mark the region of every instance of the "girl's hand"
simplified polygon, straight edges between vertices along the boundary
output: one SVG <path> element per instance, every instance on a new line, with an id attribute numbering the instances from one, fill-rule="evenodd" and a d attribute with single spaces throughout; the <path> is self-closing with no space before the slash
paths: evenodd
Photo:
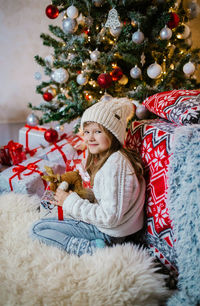
<path id="1" fill-rule="evenodd" d="M 56 200 L 53 204 L 57 206 L 63 206 L 64 201 L 72 191 L 67 192 L 63 190 L 58 188 L 56 191 L 55 196 L 55 200 Z"/>

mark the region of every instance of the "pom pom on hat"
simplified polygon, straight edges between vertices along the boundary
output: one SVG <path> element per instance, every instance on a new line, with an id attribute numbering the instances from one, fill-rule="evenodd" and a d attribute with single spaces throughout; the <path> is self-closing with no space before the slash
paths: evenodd
<path id="1" fill-rule="evenodd" d="M 81 130 L 85 122 L 95 122 L 100 124 L 110 131 L 120 142 L 120 143 L 124 144 L 124 141 L 126 132 L 127 122 L 134 114 L 134 106 L 128 98 L 113 98 L 107 101 L 101 101 L 93 105 L 87 109 L 83 114 L 81 121 Z"/>

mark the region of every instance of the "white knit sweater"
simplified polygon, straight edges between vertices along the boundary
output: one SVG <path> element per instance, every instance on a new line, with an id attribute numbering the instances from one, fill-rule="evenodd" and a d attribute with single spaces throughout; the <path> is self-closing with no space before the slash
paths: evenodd
<path id="1" fill-rule="evenodd" d="M 145 198 L 145 182 L 144 178 L 139 182 L 129 161 L 122 153 L 118 151 L 112 154 L 107 160 L 100 170 L 95 175 L 93 190 L 97 203 L 91 203 L 87 200 L 81 198 L 74 192 L 69 195 L 64 202 L 63 206 L 64 214 L 74 219 L 83 221 L 94 225 L 102 232 L 114 237 L 123 237 L 134 233 L 141 229 L 143 225 L 143 209 Z"/>

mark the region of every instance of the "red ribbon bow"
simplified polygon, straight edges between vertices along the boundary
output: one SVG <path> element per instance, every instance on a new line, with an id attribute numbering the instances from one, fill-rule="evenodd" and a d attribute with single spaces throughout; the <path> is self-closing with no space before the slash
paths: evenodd
<path id="1" fill-rule="evenodd" d="M 31 171 L 23 175 L 26 176 L 30 175 L 35 172 L 39 173 L 41 177 L 43 174 L 44 173 L 36 169 L 38 169 L 38 165 L 35 164 L 42 160 L 41 159 L 37 161 L 36 162 L 27 164 L 26 166 L 22 165 L 18 165 L 11 170 L 15 173 L 14 174 L 13 176 L 9 178 L 9 183 L 11 191 L 13 191 L 13 187 L 11 182 L 14 177 L 17 176 L 20 181 L 21 177 L 20 174 L 26 170 L 30 170 Z M 46 181 L 43 180 L 44 186 L 46 190 L 47 185 Z"/>
<path id="2" fill-rule="evenodd" d="M 10 140 L 6 146 L 4 146 L 4 149 L 8 149 L 10 151 L 22 150 L 23 146 L 23 145 L 13 141 L 14 140 Z"/>

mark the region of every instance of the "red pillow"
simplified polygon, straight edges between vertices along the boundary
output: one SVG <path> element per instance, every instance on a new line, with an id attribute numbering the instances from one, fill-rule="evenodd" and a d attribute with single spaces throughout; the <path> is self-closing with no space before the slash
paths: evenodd
<path id="1" fill-rule="evenodd" d="M 158 93 L 151 96 L 144 100 L 142 104 L 146 107 L 149 111 L 154 113 L 160 117 L 166 119 L 179 125 L 195 124 L 200 123 L 200 89 L 198 90 L 175 90 Z"/>

